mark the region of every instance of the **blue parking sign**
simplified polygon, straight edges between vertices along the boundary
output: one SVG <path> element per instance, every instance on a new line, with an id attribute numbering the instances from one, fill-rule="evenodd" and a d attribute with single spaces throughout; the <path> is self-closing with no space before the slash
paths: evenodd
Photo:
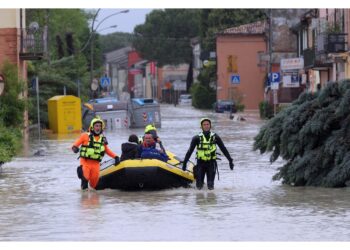
<path id="1" fill-rule="evenodd" d="M 276 72 L 272 72 L 274 73 L 269 73 L 268 75 L 270 84 L 271 83 L 279 83 L 280 81 L 280 73 Z"/>
<path id="2" fill-rule="evenodd" d="M 109 77 L 103 77 L 100 79 L 100 83 L 101 87 L 105 87 L 109 86 L 111 81 Z"/>
<path id="3" fill-rule="evenodd" d="M 230 77 L 230 83 L 233 84 L 240 84 L 240 75 L 234 74 L 233 73 Z"/>

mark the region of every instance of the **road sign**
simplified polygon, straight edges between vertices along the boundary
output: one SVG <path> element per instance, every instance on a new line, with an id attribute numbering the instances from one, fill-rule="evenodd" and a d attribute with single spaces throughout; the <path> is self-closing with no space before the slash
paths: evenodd
<path id="1" fill-rule="evenodd" d="M 271 85 L 270 84 L 272 90 L 278 90 L 279 88 L 279 83 L 277 82 L 272 82 Z"/>
<path id="2" fill-rule="evenodd" d="M 92 83 L 91 84 L 91 90 L 96 91 L 98 88 L 98 80 L 97 79 L 93 79 Z"/>
<path id="3" fill-rule="evenodd" d="M 278 72 L 272 72 L 274 73 L 269 73 L 269 82 L 272 83 L 279 83 L 280 81 L 280 73 Z"/>
<path id="4" fill-rule="evenodd" d="M 103 86 L 103 88 L 109 86 L 111 82 L 111 79 L 108 77 L 102 77 L 100 80 L 100 84 L 102 88 Z"/>
<path id="5" fill-rule="evenodd" d="M 230 83 L 233 84 L 240 84 L 240 75 L 234 74 L 233 73 L 230 77 Z"/>

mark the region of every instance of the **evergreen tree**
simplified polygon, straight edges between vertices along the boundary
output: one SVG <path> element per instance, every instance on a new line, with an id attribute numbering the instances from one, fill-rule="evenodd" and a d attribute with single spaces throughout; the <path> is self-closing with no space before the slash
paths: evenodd
<path id="1" fill-rule="evenodd" d="M 330 83 L 322 90 L 314 94 L 310 93 L 304 93 L 287 108 L 283 110 L 265 124 L 254 139 L 254 150 L 260 150 L 261 154 L 268 152 L 272 152 L 270 160 L 273 163 L 280 155 L 286 162 L 283 166 L 279 168 L 273 179 L 278 180 L 282 179 L 282 183 L 298 186 L 305 186 L 342 187 L 350 185 L 350 108 L 350 80 L 345 80 L 340 82 Z"/>

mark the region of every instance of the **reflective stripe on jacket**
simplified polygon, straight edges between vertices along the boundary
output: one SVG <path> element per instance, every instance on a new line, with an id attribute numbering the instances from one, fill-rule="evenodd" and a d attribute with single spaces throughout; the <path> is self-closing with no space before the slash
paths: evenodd
<path id="1" fill-rule="evenodd" d="M 205 161 L 215 160 L 216 158 L 216 148 L 215 133 L 211 132 L 210 133 L 209 139 L 207 140 L 204 134 L 202 132 L 198 134 L 200 141 L 198 145 L 197 146 L 197 159 L 199 159 Z"/>
<path id="2" fill-rule="evenodd" d="M 95 138 L 92 133 L 89 133 L 89 140 L 88 145 L 82 145 L 80 151 L 80 157 L 81 157 L 94 160 L 101 161 L 105 153 L 105 137 L 102 135 L 100 135 L 98 140 L 95 140 Z"/>

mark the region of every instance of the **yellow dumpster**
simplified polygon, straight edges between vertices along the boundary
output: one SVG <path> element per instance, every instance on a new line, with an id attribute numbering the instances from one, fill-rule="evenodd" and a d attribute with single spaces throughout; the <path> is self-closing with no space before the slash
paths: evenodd
<path id="1" fill-rule="evenodd" d="M 63 95 L 61 96 L 54 96 L 48 100 L 48 110 L 49 128 L 55 133 L 65 133 L 80 132 L 82 128 L 81 106 L 81 102 L 80 98 L 70 95 Z"/>

